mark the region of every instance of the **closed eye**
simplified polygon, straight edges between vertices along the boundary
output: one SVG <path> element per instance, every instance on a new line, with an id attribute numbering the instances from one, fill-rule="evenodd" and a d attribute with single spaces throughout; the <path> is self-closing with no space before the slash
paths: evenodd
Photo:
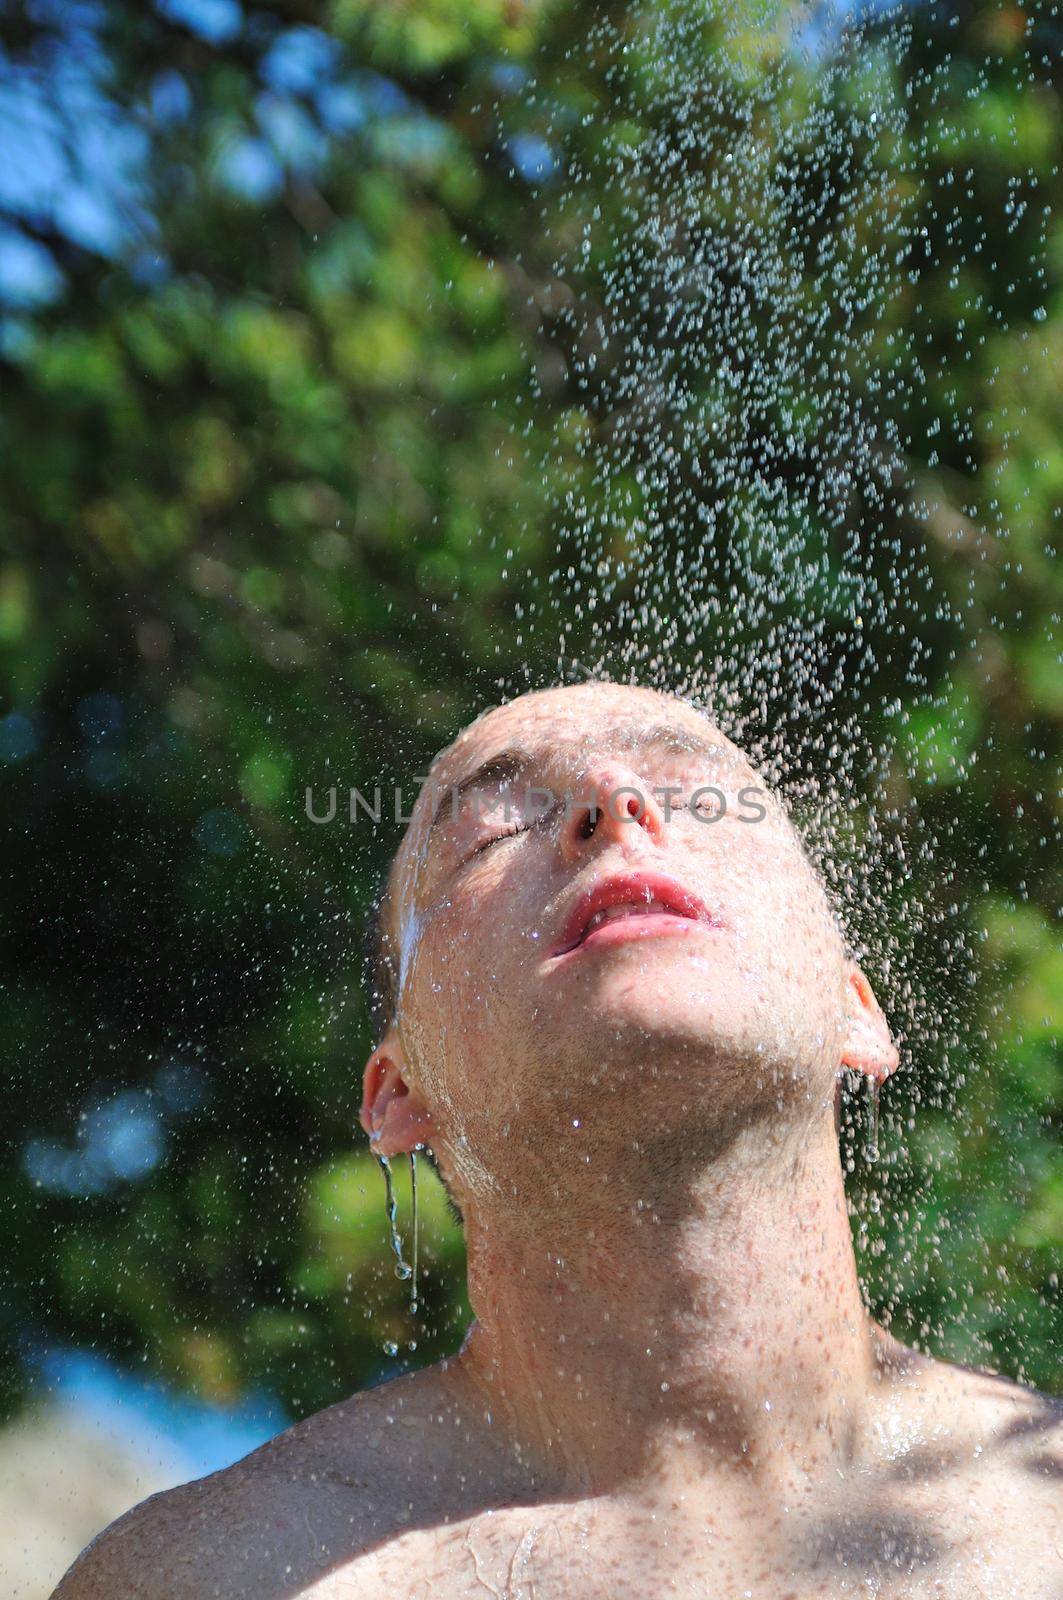
<path id="1" fill-rule="evenodd" d="M 561 809 L 564 802 L 560 800 L 540 815 L 527 822 L 517 824 L 490 837 L 478 844 L 460 864 L 463 866 L 480 854 L 502 840 L 530 831 L 534 828 L 541 829 L 554 818 Z"/>
<path id="2" fill-rule="evenodd" d="M 511 837 L 529 830 L 530 824 L 525 824 L 512 827 L 490 837 L 474 848 L 465 859 L 468 860 L 477 855 L 504 839 Z"/>
<path id="3" fill-rule="evenodd" d="M 465 856 L 459 864 L 459 869 L 471 862 L 474 858 L 502 840 L 509 838 L 521 833 L 529 831 L 530 824 L 516 825 L 484 840 Z"/>
<path id="4" fill-rule="evenodd" d="M 727 813 L 727 797 L 718 786 L 713 786 L 705 786 L 705 795 L 694 802 L 692 798 L 673 800 L 671 804 L 671 811 L 687 810 L 700 815 L 708 813 L 715 807 L 719 816 Z"/>

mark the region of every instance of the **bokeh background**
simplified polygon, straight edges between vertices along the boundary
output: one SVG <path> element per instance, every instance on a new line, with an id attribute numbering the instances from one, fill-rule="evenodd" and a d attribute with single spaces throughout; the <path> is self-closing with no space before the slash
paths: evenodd
<path id="1" fill-rule="evenodd" d="M 645 71 L 645 18 L 623 4 L 562 0 L 10 0 L 0 15 L 0 374 L 3 494 L 0 498 L 0 781 L 3 787 L 3 1102 L 0 1501 L 9 1592 L 41 1597 L 102 1524 L 154 1489 L 215 1469 L 309 1411 L 458 1346 L 468 1319 L 460 1239 L 428 1163 L 418 1163 L 422 1312 L 413 1322 L 389 1252 L 382 1175 L 355 1120 L 370 1028 L 361 979 L 363 921 L 400 830 L 389 796 L 502 687 L 553 680 L 559 630 L 526 625 L 531 594 L 560 607 L 568 663 L 623 613 L 625 537 L 638 521 L 638 438 L 627 476 L 601 474 L 586 443 L 617 425 L 615 373 L 593 340 L 609 309 L 588 271 L 577 303 L 556 262 L 578 248 L 589 215 L 624 238 L 618 158 L 683 119 Z M 1063 1393 L 1060 860 L 1060 519 L 1063 508 L 1063 25 L 1051 8 L 957 0 L 864 17 L 860 48 L 847 47 L 843 19 L 807 15 L 797 39 L 755 6 L 737 29 L 704 22 L 704 72 L 733 114 L 697 147 L 705 193 L 724 194 L 730 134 L 754 117 L 784 53 L 794 106 L 832 63 L 833 143 L 795 138 L 789 156 L 815 209 L 816 251 L 793 251 L 795 289 L 829 321 L 849 315 L 825 268 L 885 224 L 837 204 L 852 151 L 907 209 L 906 253 L 846 382 L 903 453 L 921 513 L 901 493 L 884 514 L 956 606 L 917 633 L 934 716 L 885 641 L 869 702 L 910 711 L 890 784 L 956 849 L 919 890 L 976 956 L 950 1102 L 898 1080 L 883 1098 L 883 1161 L 869 1164 L 856 1116 L 847 1138 L 859 1259 L 871 1307 L 907 1342 Z M 808 354 L 806 413 L 787 417 L 767 472 L 827 476 L 825 395 L 837 381 Z M 615 574 L 593 619 L 578 602 L 581 552 L 561 511 L 574 489 L 616 529 Z M 587 45 L 603 18 L 633 41 L 621 90 L 612 53 Z M 385 786 L 382 825 L 346 819 L 346 794 Z M 322 806 L 338 787 L 337 821 L 308 821 L 306 787 Z M 865 504 L 830 510 L 859 546 Z M 713 229 L 756 230 L 747 195 L 742 218 L 715 211 Z M 409 1177 L 398 1169 L 399 1226 L 409 1241 Z M 890 1204 L 872 1197 L 894 1149 Z M 779 233 L 778 197 L 765 197 L 764 229 Z M 869 133 L 869 94 L 892 133 Z M 631 301 L 648 267 L 631 253 Z"/>

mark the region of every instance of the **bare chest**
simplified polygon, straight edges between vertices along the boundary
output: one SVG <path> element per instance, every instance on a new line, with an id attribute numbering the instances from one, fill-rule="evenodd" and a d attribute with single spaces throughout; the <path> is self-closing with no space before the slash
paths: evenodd
<path id="1" fill-rule="evenodd" d="M 838 1506 L 768 1518 L 676 1504 L 636 1506 L 599 1502 L 501 1508 L 433 1527 L 412 1527 L 305 1592 L 307 1600 L 470 1600 L 567 1600 L 645 1600 L 647 1594 L 717 1600 L 821 1600 L 857 1595 L 883 1600 L 1027 1600 L 1058 1594 L 1063 1568 L 1052 1579 L 1038 1559 L 1037 1572 L 1023 1554 L 1022 1543 L 977 1515 L 952 1516 L 953 1508 L 905 1504 Z"/>

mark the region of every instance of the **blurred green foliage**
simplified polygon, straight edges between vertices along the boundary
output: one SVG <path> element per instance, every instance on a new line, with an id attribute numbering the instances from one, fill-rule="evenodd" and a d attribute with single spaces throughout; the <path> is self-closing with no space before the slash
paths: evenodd
<path id="1" fill-rule="evenodd" d="M 640 507 L 639 435 L 628 465 L 602 473 L 619 409 L 617 369 L 596 361 L 592 330 L 610 322 L 601 273 L 632 240 L 616 165 L 679 114 L 657 90 L 653 43 L 620 5 L 472 0 L 271 0 L 212 39 L 165 9 L 104 0 L 90 15 L 106 105 L 144 141 L 136 212 L 119 249 L 92 249 L 45 211 L 6 219 L 53 263 L 56 292 L 6 316 L 0 352 L 5 490 L 0 515 L 0 753 L 9 836 L 3 904 L 4 990 L 4 1377 L 15 1405 L 40 1338 L 89 1343 L 219 1398 L 261 1383 L 303 1415 L 392 1368 L 385 1345 L 420 1363 L 456 1348 L 467 1320 L 460 1237 L 421 1161 L 423 1321 L 411 1325 L 389 1253 L 381 1173 L 355 1121 L 370 1031 L 359 980 L 362 921 L 401 826 L 310 825 L 305 788 L 346 790 L 406 780 L 504 685 L 551 679 L 556 638 L 520 618 L 535 582 L 579 559 L 558 509 L 563 485 L 617 532 L 615 607 L 624 602 L 623 545 Z M 1059 942 L 1060 567 L 1054 548 L 1063 499 L 1063 188 L 1057 23 L 1005 4 L 915 7 L 904 55 L 856 50 L 831 92 L 830 114 L 861 162 L 894 161 L 924 249 L 894 300 L 872 318 L 847 385 L 903 446 L 922 514 L 899 492 L 884 512 L 966 617 L 973 652 L 946 613 L 920 636 L 938 707 L 915 704 L 892 638 L 883 637 L 875 680 L 852 688 L 884 708 L 897 695 L 903 733 L 890 793 L 970 848 L 925 894 L 951 904 L 983 958 L 968 1020 L 972 1057 L 950 1062 L 962 1115 L 917 1102 L 918 1072 L 887 1090 L 884 1146 L 895 1151 L 884 1204 L 852 1139 L 856 1240 L 872 1306 L 905 1339 L 1063 1391 L 1061 960 Z M 721 173 L 728 145 L 786 48 L 782 30 L 753 25 L 740 36 L 706 28 L 706 72 L 735 116 L 701 144 L 706 233 L 741 237 Z M 749 423 L 741 387 L 701 374 L 706 410 L 780 477 L 815 473 L 835 381 L 805 345 L 807 404 Z M 794 263 L 805 305 L 828 318 L 859 315 L 834 301 L 825 265 L 868 249 L 883 218 L 826 208 Z M 47 8 L 14 5 L 0 22 L 10 63 L 47 84 L 59 46 Z M 585 42 L 604 17 L 633 43 L 623 79 Z M 906 105 L 908 134 L 874 143 L 865 122 L 869 104 Z M 576 293 L 554 268 L 593 224 L 596 251 Z M 797 112 L 817 94 L 815 58 L 788 79 Z M 828 169 L 808 141 L 794 156 L 814 197 Z M 844 514 L 858 542 L 870 505 L 857 487 Z M 572 604 L 567 648 L 578 658 L 588 622 Z M 700 529 L 677 527 L 677 549 L 697 548 Z M 959 785 L 955 763 L 977 747 L 979 760 Z M 1001 221 L 990 251 L 978 241 L 987 217 Z M 789 225 L 765 200 L 764 230 Z"/>

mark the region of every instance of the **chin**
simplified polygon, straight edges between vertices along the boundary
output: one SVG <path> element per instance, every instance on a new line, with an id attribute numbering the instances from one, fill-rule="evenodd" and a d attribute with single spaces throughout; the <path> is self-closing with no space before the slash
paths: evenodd
<path id="1" fill-rule="evenodd" d="M 579 995 L 576 1008 L 581 1026 L 591 1024 L 635 1027 L 662 1040 L 669 1037 L 710 1046 L 720 1035 L 729 1036 L 737 1029 L 746 1032 L 769 1015 L 768 996 L 751 983 L 749 976 L 728 962 L 703 960 L 641 960 L 611 964 L 609 969 L 597 972 Z"/>
<path id="2" fill-rule="evenodd" d="M 631 978 L 612 973 L 579 1007 L 576 1032 L 564 1054 L 572 1059 L 573 1067 L 603 1086 L 636 1076 L 657 1083 L 673 1078 L 679 1091 L 693 1090 L 700 1082 L 712 1095 L 725 1079 L 736 1081 L 742 1098 L 769 1096 L 775 1100 L 833 1093 L 833 1076 L 815 1045 L 810 1028 L 792 1026 L 794 998 L 752 994 L 745 985 L 721 982 L 694 989 L 690 974 L 649 982 L 642 973 Z"/>
<path id="3" fill-rule="evenodd" d="M 580 1015 L 577 1035 L 572 1041 L 571 1052 L 582 1061 L 584 1073 L 588 1064 L 611 1072 L 628 1067 L 640 1074 L 660 1077 L 674 1067 L 688 1081 L 692 1068 L 702 1065 L 708 1073 L 715 1062 L 756 1057 L 756 1035 L 723 1007 L 715 1007 L 688 995 L 667 1006 L 646 995 L 622 994 L 602 998 L 602 1003 L 588 1005 Z"/>

